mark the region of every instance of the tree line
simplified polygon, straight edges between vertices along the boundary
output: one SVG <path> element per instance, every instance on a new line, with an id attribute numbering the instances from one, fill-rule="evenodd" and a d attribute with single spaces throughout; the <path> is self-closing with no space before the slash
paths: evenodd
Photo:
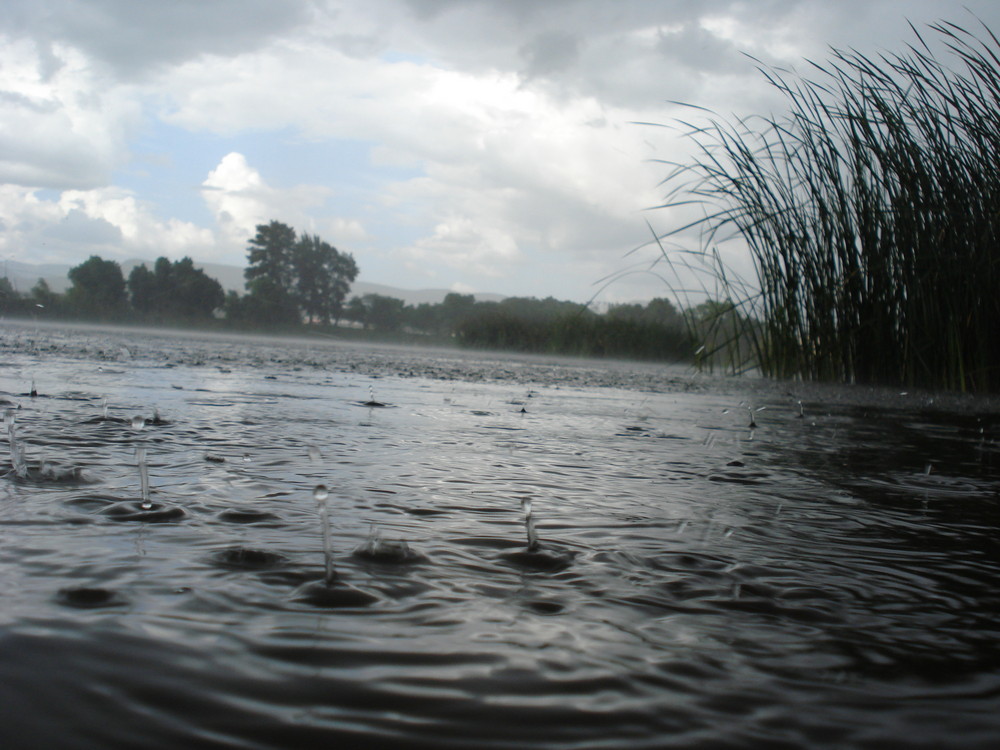
<path id="1" fill-rule="evenodd" d="M 316 235 L 301 234 L 278 220 L 256 226 L 256 234 L 248 241 L 245 293 L 227 292 L 186 257 L 176 262 L 160 256 L 151 267 L 135 266 L 126 279 L 118 263 L 94 256 L 69 271 L 70 287 L 65 294 L 54 293 L 41 278 L 28 294 L 18 294 L 7 279 L 0 279 L 0 314 L 29 317 L 179 325 L 208 325 L 252 330 L 319 331 L 324 333 L 525 352 L 664 360 L 693 359 L 712 328 L 707 321 L 718 318 L 718 310 L 709 302 L 691 310 L 679 310 L 667 299 L 655 299 L 645 304 L 614 304 L 601 313 L 574 302 L 518 297 L 479 302 L 470 294 L 448 293 L 441 302 L 408 305 L 401 299 L 375 294 L 347 297 L 359 271 L 352 254 L 341 252 Z"/>
<path id="2" fill-rule="evenodd" d="M 248 242 L 248 265 L 245 271 L 245 294 L 225 293 L 220 283 L 197 268 L 189 257 L 173 262 L 163 256 L 156 260 L 151 270 L 144 265 L 135 266 L 126 280 L 119 263 L 94 256 L 68 271 L 71 285 L 64 295 L 54 292 L 43 278 L 26 295 L 16 292 L 8 279 L 0 279 L 0 314 L 56 318 L 74 318 L 109 322 L 130 321 L 152 324 L 206 324 L 212 322 L 246 328 L 272 328 L 295 327 L 305 323 L 331 324 L 340 318 L 350 285 L 356 278 L 359 270 L 351 254 L 341 252 L 314 234 L 297 235 L 293 228 L 276 221 L 256 226 L 256 235 Z"/>
<path id="3" fill-rule="evenodd" d="M 513 297 L 497 302 L 489 301 L 477 302 L 473 296 L 449 292 L 441 303 L 406 305 L 402 300 L 375 294 L 351 298 L 344 312 L 344 319 L 369 330 L 385 332 L 404 332 L 433 341 L 450 341 L 464 347 L 581 356 L 678 360 L 691 358 L 695 349 L 687 316 L 666 299 L 655 299 L 644 305 L 626 304 L 612 305 L 602 314 L 585 305 L 548 298 L 544 299 Z"/>

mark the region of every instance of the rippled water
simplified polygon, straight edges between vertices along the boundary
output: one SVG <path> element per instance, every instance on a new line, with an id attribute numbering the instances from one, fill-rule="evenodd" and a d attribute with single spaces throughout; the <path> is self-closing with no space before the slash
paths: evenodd
<path id="1" fill-rule="evenodd" d="M 17 747 L 281 748 L 318 746 L 484 748 L 996 747 L 1000 736 L 1000 483 L 1000 418 L 992 404 L 917 395 L 697 378 L 683 369 L 339 345 L 331 341 L 276 341 L 2 324 L 0 386 L 27 462 L 19 478 L 7 451 L 0 490 L 0 746 Z M 326 586 L 323 529 L 313 488 L 327 485 L 333 584 Z M 145 448 L 152 508 L 143 511 L 136 448 Z M 528 497 L 541 547 L 528 551 L 522 501 Z"/>

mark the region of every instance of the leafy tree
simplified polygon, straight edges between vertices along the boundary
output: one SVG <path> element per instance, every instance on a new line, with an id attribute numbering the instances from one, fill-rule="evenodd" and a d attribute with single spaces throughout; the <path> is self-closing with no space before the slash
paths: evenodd
<path id="1" fill-rule="evenodd" d="M 474 313 L 475 299 L 473 295 L 464 295 L 456 293 L 448 293 L 438 308 L 442 326 L 450 332 L 454 332 L 460 325 Z"/>
<path id="2" fill-rule="evenodd" d="M 290 293 L 293 288 L 294 274 L 293 259 L 296 242 L 296 233 L 292 228 L 273 219 L 269 224 L 256 226 L 257 234 L 248 242 L 248 258 L 249 264 L 244 273 L 248 286 L 257 279 L 267 279 Z"/>
<path id="3" fill-rule="evenodd" d="M 295 245 L 292 254 L 292 264 L 296 281 L 295 289 L 297 302 L 308 320 L 316 320 L 326 323 L 340 318 L 343 313 L 343 303 L 352 283 L 357 278 L 358 268 L 351 254 L 343 254 L 331 245 L 314 235 L 303 235 Z"/>
<path id="4" fill-rule="evenodd" d="M 44 278 L 39 278 L 37 283 L 32 289 L 30 293 L 30 303 L 34 307 L 36 314 L 48 317 L 57 316 L 61 314 L 64 307 L 63 296 L 57 293 L 53 292 Z"/>
<path id="5" fill-rule="evenodd" d="M 373 294 L 365 294 L 362 299 L 367 311 L 366 320 L 368 324 L 377 329 L 385 331 L 395 331 L 402 328 L 404 304 L 403 300 L 383 295 Z"/>
<path id="6" fill-rule="evenodd" d="M 662 298 L 653 298 L 646 306 L 644 313 L 644 319 L 652 323 L 659 324 L 668 327 L 673 327 L 680 328 L 684 324 L 682 316 L 673 303 L 666 299 Z"/>
<path id="7" fill-rule="evenodd" d="M 437 334 L 441 333 L 441 317 L 439 313 L 439 305 L 433 305 L 429 303 L 420 303 L 419 305 L 413 306 L 408 306 L 405 310 L 407 324 L 414 329 L 428 333 L 432 333 Z"/>
<path id="8" fill-rule="evenodd" d="M 258 288 L 257 295 L 266 294 L 274 302 L 275 289 L 280 288 L 292 299 L 309 321 L 317 320 L 326 323 L 338 320 L 343 314 L 343 304 L 352 283 L 358 275 L 358 268 L 352 256 L 341 252 L 317 236 L 305 234 L 299 239 L 292 228 L 278 221 L 272 221 L 266 225 L 258 225 L 256 235 L 248 243 L 248 266 L 245 272 L 248 287 L 253 295 L 253 283 L 265 279 L 270 282 L 267 286 Z"/>
<path id="9" fill-rule="evenodd" d="M 351 321 L 361 324 L 366 330 L 369 326 L 368 315 L 368 309 L 364 301 L 359 297 L 356 296 L 351 298 L 343 313 L 343 317 Z"/>
<path id="10" fill-rule="evenodd" d="M 161 303 L 158 285 L 154 273 L 142 265 L 137 265 L 130 272 L 127 285 L 133 308 L 142 315 L 151 315 L 159 311 Z"/>
<path id="11" fill-rule="evenodd" d="M 294 326 L 302 323 L 298 308 L 294 299 L 288 291 L 270 278 L 262 277 L 249 283 L 249 293 L 240 298 L 234 291 L 226 298 L 225 307 L 227 320 L 239 325 L 254 327 L 275 327 Z"/>
<path id="12" fill-rule="evenodd" d="M 185 257 L 173 264 L 170 275 L 172 290 L 172 303 L 168 308 L 176 317 L 211 318 L 224 303 L 225 297 L 223 288 L 219 282 L 205 274 L 203 270 L 195 268 L 190 257 Z"/>
<path id="13" fill-rule="evenodd" d="M 141 265 L 134 268 L 130 274 L 128 284 L 133 308 L 141 314 L 161 319 L 201 319 L 210 318 L 216 310 L 224 304 L 225 298 L 221 285 L 202 271 L 195 268 L 192 260 L 188 257 L 173 263 L 161 256 L 156 261 L 153 272 Z"/>
<path id="14" fill-rule="evenodd" d="M 122 316 L 127 308 L 126 288 L 125 281 L 118 263 L 92 255 L 87 261 L 69 270 L 69 276 L 72 284 L 65 297 L 71 309 L 84 316 L 108 319 Z"/>
<path id="15" fill-rule="evenodd" d="M 570 316 L 588 313 L 585 307 L 577 303 L 557 300 L 551 296 L 541 300 L 534 298 L 513 297 L 502 300 L 499 304 L 509 312 L 520 317 L 537 321 L 551 321 L 564 316 Z"/>
<path id="16" fill-rule="evenodd" d="M 10 281 L 6 276 L 0 279 L 0 313 L 9 314 L 18 312 L 21 306 L 20 296 L 13 287 Z"/>
<path id="17" fill-rule="evenodd" d="M 645 310 L 643 306 L 638 304 L 633 303 L 631 304 L 616 304 L 609 306 L 605 314 L 609 320 L 630 320 L 635 321 L 643 319 Z"/>

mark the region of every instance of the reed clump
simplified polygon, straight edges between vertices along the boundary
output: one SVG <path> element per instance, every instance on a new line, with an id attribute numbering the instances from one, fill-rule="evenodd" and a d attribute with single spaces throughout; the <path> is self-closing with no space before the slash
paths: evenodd
<path id="1" fill-rule="evenodd" d="M 977 33 L 944 21 L 922 31 L 911 26 L 916 39 L 900 54 L 865 55 L 855 51 L 833 50 L 826 65 L 811 63 L 811 77 L 759 67 L 790 105 L 786 115 L 682 124 L 696 147 L 691 162 L 672 164 L 665 207 L 699 202 L 705 209 L 697 221 L 656 237 L 664 258 L 677 257 L 663 250 L 668 238 L 699 228 L 702 248 L 688 253 L 712 271 L 722 301 L 749 323 L 737 338 L 763 373 L 775 377 L 905 385 L 979 392 L 1000 391 L 1000 41 L 984 24 Z M 735 239 L 746 243 L 757 278 L 746 280 L 731 276 L 717 251 L 719 243 Z"/>

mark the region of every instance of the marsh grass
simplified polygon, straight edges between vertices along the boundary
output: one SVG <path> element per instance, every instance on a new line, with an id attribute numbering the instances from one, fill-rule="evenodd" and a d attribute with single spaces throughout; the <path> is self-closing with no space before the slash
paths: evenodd
<path id="1" fill-rule="evenodd" d="M 940 22 L 921 34 L 899 54 L 870 57 L 855 51 L 833 50 L 826 65 L 811 63 L 812 78 L 759 66 L 767 81 L 785 96 L 790 109 L 782 118 L 753 117 L 730 121 L 711 118 L 704 124 L 680 123 L 696 146 L 692 162 L 671 165 L 664 208 L 698 203 L 702 212 L 694 222 L 655 237 L 661 256 L 673 269 L 707 273 L 715 289 L 702 289 L 725 303 L 715 322 L 689 319 L 703 327 L 704 352 L 735 370 L 755 365 L 768 376 L 865 383 L 884 383 L 985 392 L 1000 388 L 1000 41 L 985 25 L 978 36 L 953 23 Z M 741 239 L 752 257 L 755 279 L 733 276 L 716 249 L 722 242 Z M 691 251 L 670 247 L 676 236 L 696 229 L 700 232 L 701 250 Z"/>

